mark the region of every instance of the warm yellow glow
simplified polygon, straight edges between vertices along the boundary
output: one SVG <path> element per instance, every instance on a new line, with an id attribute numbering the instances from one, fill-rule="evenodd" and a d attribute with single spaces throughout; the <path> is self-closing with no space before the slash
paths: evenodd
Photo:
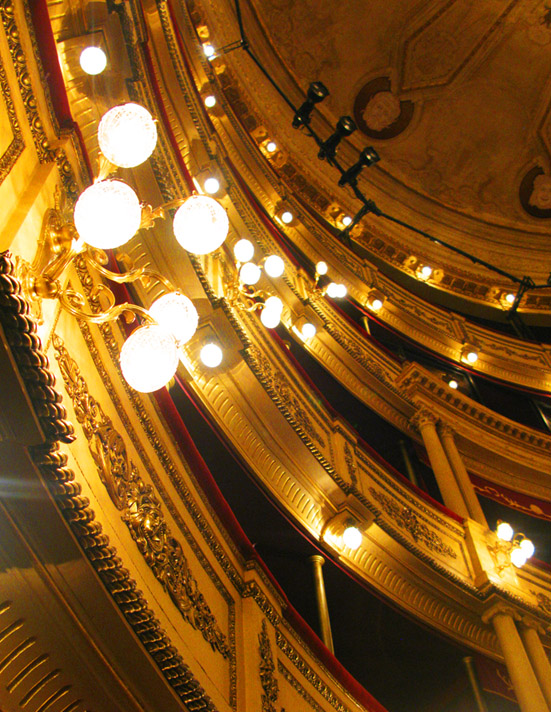
<path id="1" fill-rule="evenodd" d="M 213 343 L 207 343 L 201 350 L 200 354 L 200 358 L 203 364 L 208 367 L 213 368 L 217 367 L 222 361 L 223 356 L 222 349 L 217 344 Z"/>
<path id="2" fill-rule="evenodd" d="M 281 215 L 281 219 L 283 223 L 288 224 L 292 222 L 293 218 L 293 214 L 289 211 L 284 211 Z"/>
<path id="3" fill-rule="evenodd" d="M 342 536 L 343 542 L 346 546 L 352 550 L 357 550 L 360 546 L 362 542 L 362 535 L 359 529 L 354 525 L 348 525 L 345 529 Z"/>
<path id="4" fill-rule="evenodd" d="M 210 194 L 214 194 L 218 192 L 220 188 L 220 183 L 218 179 L 214 177 L 210 177 L 205 180 L 203 187 L 205 191 Z"/>
<path id="5" fill-rule="evenodd" d="M 429 265 L 425 265 L 421 268 L 420 273 L 422 277 L 422 278 L 427 279 L 432 275 L 432 267 L 428 266 Z"/>
<path id="6" fill-rule="evenodd" d="M 513 536 L 513 530 L 511 526 L 506 522 L 498 522 L 498 525 L 496 529 L 496 533 L 498 537 L 502 540 L 506 541 L 510 541 Z"/>
<path id="7" fill-rule="evenodd" d="M 527 557 L 524 551 L 520 548 L 514 548 L 510 553 L 511 562 L 518 568 L 522 567 L 526 563 Z"/>
<path id="8" fill-rule="evenodd" d="M 204 43 L 203 46 L 203 51 L 205 55 L 208 59 L 210 59 L 214 58 L 215 52 L 215 50 L 213 46 L 209 43 Z"/>
<path id="9" fill-rule="evenodd" d="M 264 265 L 264 268 L 266 272 L 270 277 L 275 278 L 279 277 L 283 274 L 285 265 L 283 259 L 277 255 L 271 255 L 266 258 Z"/>
<path id="10" fill-rule="evenodd" d="M 316 329 L 315 325 L 310 322 L 307 322 L 302 325 L 301 332 L 303 338 L 308 339 L 313 338 L 316 334 Z"/>
<path id="11" fill-rule="evenodd" d="M 98 130 L 98 139 L 101 152 L 114 165 L 125 168 L 135 167 L 147 160 L 154 150 L 157 139 L 157 132 L 156 125 L 150 113 L 143 107 L 134 103 L 129 103 L 112 108 L 102 117 Z"/>
<path id="12" fill-rule="evenodd" d="M 340 283 L 331 282 L 327 287 L 327 295 L 332 298 L 344 298 L 347 293 L 347 289 L 345 285 Z"/>
<path id="13" fill-rule="evenodd" d="M 264 307 L 260 313 L 260 317 L 261 321 L 266 328 L 273 328 L 277 327 L 280 323 L 281 319 L 281 314 L 275 310 L 271 310 L 265 307 Z"/>
<path id="14" fill-rule="evenodd" d="M 105 52 L 100 47 L 92 46 L 87 47 L 81 52 L 79 60 L 81 67 L 86 74 L 93 75 L 97 75 L 104 71 L 107 64 L 107 58 Z"/>
<path id="15" fill-rule="evenodd" d="M 380 298 L 377 298 L 373 299 L 370 305 L 372 310 L 375 311 L 379 311 L 382 307 L 383 306 L 383 302 Z"/>
<path id="16" fill-rule="evenodd" d="M 207 108 L 212 108 L 216 105 L 217 101 L 215 96 L 213 95 L 209 95 L 204 99 L 204 103 Z"/>
<path id="17" fill-rule="evenodd" d="M 277 149 L 277 144 L 273 141 L 269 141 L 266 146 L 266 148 L 267 152 L 272 153 L 276 151 Z"/>
<path id="18" fill-rule="evenodd" d="M 516 296 L 516 295 L 512 293 L 508 293 L 507 295 L 506 293 L 505 299 L 507 303 L 512 304 L 514 303 Z"/>
<path id="19" fill-rule="evenodd" d="M 236 243 L 233 248 L 235 259 L 239 262 L 243 263 L 248 262 L 253 258 L 254 254 L 254 246 L 252 242 L 246 238 L 242 238 Z"/>
<path id="20" fill-rule="evenodd" d="M 135 192 L 127 184 L 117 180 L 107 180 L 97 182 L 85 190 L 78 199 L 74 211 L 74 223 L 81 239 L 91 246 L 101 249 L 109 249 L 120 246 L 132 238 L 140 226 L 141 218 L 141 208 L 139 200 Z"/>
<path id="21" fill-rule="evenodd" d="M 175 374 L 178 364 L 178 352 L 176 342 L 173 336 L 159 325 L 146 325 L 138 328 L 130 335 L 123 345 L 120 355 L 120 363 L 122 372 L 125 379 L 131 387 L 140 392 L 148 393 L 159 389 L 165 386 Z"/>
<path id="22" fill-rule="evenodd" d="M 207 254 L 220 247 L 226 238 L 229 228 L 229 221 L 225 210 L 215 199 L 201 195 L 191 195 L 177 211 L 174 217 L 173 228 L 177 240 L 186 250 L 195 254 Z"/>
<path id="23" fill-rule="evenodd" d="M 466 355 L 466 358 L 468 362 L 472 364 L 476 362 L 478 359 L 478 354 L 474 351 L 468 351 Z"/>
<path id="24" fill-rule="evenodd" d="M 352 218 L 349 216 L 344 216 L 342 219 L 342 223 L 345 227 L 349 226 L 352 222 Z"/>
<path id="25" fill-rule="evenodd" d="M 258 265 L 252 262 L 248 262 L 243 264 L 239 272 L 239 277 L 242 282 L 247 285 L 251 286 L 256 284 L 259 280 L 261 275 L 261 271 Z"/>
<path id="26" fill-rule="evenodd" d="M 531 557 L 535 552 L 535 547 L 533 543 L 530 539 L 525 538 L 520 541 L 520 548 L 524 553 L 527 559 Z"/>
<path id="27" fill-rule="evenodd" d="M 316 265 L 315 270 L 316 268 L 316 273 L 321 276 L 327 274 L 328 268 L 328 267 L 327 263 L 323 261 L 319 261 Z"/>
<path id="28" fill-rule="evenodd" d="M 196 309 L 192 301 L 187 297 L 179 292 L 172 292 L 162 296 L 153 303 L 149 310 L 150 313 L 157 323 L 172 334 L 179 344 L 185 344 L 190 340 L 196 331 L 199 317 Z"/>

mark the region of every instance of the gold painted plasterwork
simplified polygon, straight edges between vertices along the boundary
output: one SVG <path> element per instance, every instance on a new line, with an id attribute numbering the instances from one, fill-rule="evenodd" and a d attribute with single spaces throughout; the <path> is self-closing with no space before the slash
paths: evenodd
<path id="1" fill-rule="evenodd" d="M 6 149 L 0 158 L 0 184 L 4 181 L 24 149 L 25 145 L 23 139 L 12 98 L 10 89 L 4 68 L 0 60 L 0 83 L 6 115 L 11 131 L 12 137 Z"/>
<path id="2" fill-rule="evenodd" d="M 54 334 L 52 342 L 68 394 L 72 401 L 77 419 L 82 426 L 101 479 L 115 505 L 122 513 L 122 517 L 145 560 L 170 596 L 187 622 L 200 631 L 206 641 L 226 659 L 230 656 L 227 639 L 220 629 L 193 576 L 180 544 L 170 532 L 159 502 L 151 486 L 143 482 L 136 467 L 129 458 L 123 438 L 114 428 L 111 419 L 105 415 L 101 406 L 91 395 L 76 363 L 70 356 L 62 340 Z"/>
<path id="3" fill-rule="evenodd" d="M 260 660 L 259 665 L 260 678 L 263 691 L 261 698 L 261 708 L 262 712 L 276 712 L 276 704 L 279 694 L 279 686 L 278 681 L 274 673 L 275 669 L 266 620 L 263 619 L 261 631 L 258 635 Z M 281 712 L 285 712 L 282 708 Z"/>
<path id="4" fill-rule="evenodd" d="M 312 697 L 299 682 L 278 659 L 278 672 L 305 701 L 315 712 L 323 712 L 322 708 Z"/>

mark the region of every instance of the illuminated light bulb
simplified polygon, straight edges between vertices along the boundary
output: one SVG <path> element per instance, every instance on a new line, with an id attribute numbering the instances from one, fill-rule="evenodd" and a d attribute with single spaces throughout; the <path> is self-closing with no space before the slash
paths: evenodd
<path id="1" fill-rule="evenodd" d="M 448 386 L 453 389 L 458 389 L 458 385 L 459 385 L 457 381 L 453 379 L 452 379 L 448 381 Z"/>
<path id="2" fill-rule="evenodd" d="M 319 261 L 316 265 L 315 270 L 316 268 L 316 273 L 321 276 L 327 274 L 328 268 L 328 267 L 327 263 L 323 261 Z"/>
<path id="3" fill-rule="evenodd" d="M 206 366 L 210 368 L 214 368 L 218 366 L 222 361 L 223 356 L 222 349 L 217 344 L 213 343 L 208 343 L 201 349 L 200 356 L 202 363 Z"/>
<path id="4" fill-rule="evenodd" d="M 514 548 L 510 553 L 510 558 L 515 567 L 519 568 L 523 566 L 526 562 L 528 558 L 525 553 L 521 548 Z"/>
<path id="5" fill-rule="evenodd" d="M 277 255 L 271 255 L 266 258 L 264 265 L 264 268 L 266 272 L 270 277 L 275 278 L 279 277 L 283 274 L 285 265 L 283 259 Z"/>
<path id="6" fill-rule="evenodd" d="M 259 281 L 261 274 L 261 270 L 259 266 L 252 262 L 247 262 L 241 266 L 239 273 L 239 279 L 245 284 L 250 286 L 255 285 Z"/>
<path id="7" fill-rule="evenodd" d="M 352 222 L 352 218 L 349 216 L 344 216 L 342 219 L 342 223 L 345 227 L 349 226 Z"/>
<path id="8" fill-rule="evenodd" d="M 288 224 L 292 222 L 293 218 L 293 214 L 289 211 L 284 211 L 281 216 L 281 219 L 283 223 Z"/>
<path id="9" fill-rule="evenodd" d="M 225 210 L 215 199 L 201 195 L 191 195 L 177 211 L 174 217 L 173 228 L 175 236 L 183 248 L 192 253 L 201 255 L 210 253 L 222 245 L 227 236 L 229 228 L 229 221 Z"/>
<path id="10" fill-rule="evenodd" d="M 241 239 L 234 245 L 233 250 L 235 258 L 238 262 L 244 263 L 250 261 L 254 255 L 254 244 L 249 240 L 245 238 Z"/>
<path id="11" fill-rule="evenodd" d="M 302 325 L 301 332 L 303 338 L 308 339 L 312 338 L 316 335 L 317 331 L 315 325 L 310 322 L 307 322 Z"/>
<path id="12" fill-rule="evenodd" d="M 204 102 L 205 106 L 208 108 L 212 108 L 216 105 L 217 101 L 215 96 L 213 95 L 209 95 L 205 97 Z"/>
<path id="13" fill-rule="evenodd" d="M 188 342 L 196 332 L 199 318 L 197 311 L 192 301 L 187 297 L 179 292 L 173 292 L 164 295 L 157 299 L 152 305 L 149 310 L 151 315 L 159 325 L 171 333 L 179 344 L 184 344 Z"/>
<path id="14" fill-rule="evenodd" d="M 478 359 L 478 354 L 474 351 L 470 351 L 466 354 L 466 358 L 468 362 L 472 364 L 476 362 Z"/>
<path id="15" fill-rule="evenodd" d="M 266 148 L 267 152 L 272 153 L 276 151 L 277 149 L 277 144 L 273 141 L 269 141 L 266 146 Z"/>
<path id="16" fill-rule="evenodd" d="M 281 313 L 274 309 L 270 309 L 264 306 L 260 314 L 261 321 L 266 328 L 273 328 L 277 327 L 280 323 L 281 319 Z"/>
<path id="17" fill-rule="evenodd" d="M 535 547 L 533 543 L 530 539 L 525 538 L 520 541 L 520 548 L 524 553 L 527 559 L 531 557 L 535 552 Z"/>
<path id="18" fill-rule="evenodd" d="M 140 226 L 141 218 L 141 208 L 139 200 L 133 189 L 124 182 L 116 180 L 106 180 L 96 182 L 82 193 L 77 201 L 74 211 L 74 223 L 81 239 L 89 245 L 99 249 L 110 249 L 120 246 L 132 238 Z"/>
<path id="19" fill-rule="evenodd" d="M 214 58 L 215 52 L 215 50 L 213 46 L 209 43 L 204 43 L 203 46 L 203 51 L 205 56 L 209 59 L 210 59 Z"/>
<path id="20" fill-rule="evenodd" d="M 507 295 L 506 293 L 505 299 L 507 303 L 512 304 L 514 303 L 516 296 L 516 295 L 512 293 L 508 293 Z"/>
<path id="21" fill-rule="evenodd" d="M 347 293 L 347 289 L 345 285 L 341 283 L 337 283 L 336 286 L 335 293 L 335 297 L 338 298 L 342 298 L 346 297 Z"/>
<path id="22" fill-rule="evenodd" d="M 330 282 L 327 287 L 326 292 L 327 295 L 331 298 L 337 298 L 340 293 L 339 285 L 338 284 L 334 282 Z"/>
<path id="23" fill-rule="evenodd" d="M 107 64 L 107 57 L 104 51 L 99 47 L 93 46 L 89 46 L 82 51 L 79 59 L 80 65 L 84 72 L 90 75 L 97 75 L 104 71 Z"/>
<path id="24" fill-rule="evenodd" d="M 421 270 L 421 276 L 426 279 L 428 279 L 432 274 L 432 267 L 428 266 L 429 265 L 424 265 Z"/>
<path id="25" fill-rule="evenodd" d="M 375 311 L 379 311 L 382 307 L 383 306 L 383 302 L 380 298 L 377 298 L 373 299 L 370 305 L 372 310 Z"/>
<path id="26" fill-rule="evenodd" d="M 499 538 L 504 541 L 511 541 L 514 532 L 510 524 L 502 521 L 498 523 L 498 525 L 496 529 L 496 533 Z"/>
<path id="27" fill-rule="evenodd" d="M 264 308 L 275 313 L 281 314 L 283 309 L 283 302 L 279 297 L 275 296 L 271 296 L 266 299 L 264 304 Z"/>
<path id="28" fill-rule="evenodd" d="M 102 117 L 98 129 L 98 140 L 101 152 L 110 163 L 123 168 L 135 167 L 147 160 L 154 150 L 157 140 L 157 130 L 155 122 L 149 112 L 143 107 L 134 103 L 129 103 L 112 108 Z"/>
<path id="29" fill-rule="evenodd" d="M 343 542 L 346 546 L 352 550 L 357 550 L 360 546 L 362 542 L 362 534 L 356 526 L 352 525 L 348 525 L 345 529 L 342 536 Z"/>
<path id="30" fill-rule="evenodd" d="M 218 179 L 214 177 L 210 177 L 205 180 L 203 187 L 205 191 L 210 194 L 214 194 L 218 192 L 220 188 L 220 183 Z"/>
<path id="31" fill-rule="evenodd" d="M 146 325 L 138 328 L 130 335 L 123 345 L 120 355 L 120 363 L 122 372 L 125 379 L 131 387 L 140 392 L 147 393 L 158 390 L 166 385 L 175 374 L 178 364 L 178 350 L 174 337 L 162 327 L 157 325 Z"/>

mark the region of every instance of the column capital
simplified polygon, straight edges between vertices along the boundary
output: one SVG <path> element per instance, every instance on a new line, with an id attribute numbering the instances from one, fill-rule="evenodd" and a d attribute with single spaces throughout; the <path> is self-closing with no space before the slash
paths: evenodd
<path id="1" fill-rule="evenodd" d="M 447 423 L 443 421 L 439 421 L 438 426 L 438 431 L 442 437 L 449 437 L 453 438 L 455 434 L 455 430 L 452 426 Z"/>
<path id="2" fill-rule="evenodd" d="M 534 629 L 538 633 L 543 636 L 544 636 L 548 633 L 549 627 L 534 617 L 528 615 L 524 615 L 521 619 L 521 623 L 524 628 Z"/>
<path id="3" fill-rule="evenodd" d="M 489 623 L 496 615 L 505 615 L 510 617 L 514 620 L 521 620 L 521 616 L 518 610 L 512 606 L 503 602 L 498 602 L 485 611 L 481 616 L 482 620 L 485 624 Z"/>
<path id="4" fill-rule="evenodd" d="M 410 426 L 419 431 L 420 431 L 425 427 L 431 425 L 435 427 L 438 422 L 438 416 L 431 411 L 427 408 L 421 408 L 410 418 L 409 423 Z"/>

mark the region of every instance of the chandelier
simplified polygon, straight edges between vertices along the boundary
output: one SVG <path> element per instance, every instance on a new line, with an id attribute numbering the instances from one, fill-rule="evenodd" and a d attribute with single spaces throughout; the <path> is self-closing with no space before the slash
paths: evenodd
<path id="1" fill-rule="evenodd" d="M 98 176 L 80 195 L 75 204 L 72 220 L 64 218 L 58 209 L 48 211 L 33 264 L 25 269 L 24 278 L 27 293 L 34 299 L 55 298 L 65 310 L 77 317 L 95 323 L 103 323 L 124 317 L 127 323 L 138 322 L 124 343 L 120 353 L 121 372 L 130 386 L 139 392 L 152 392 L 167 385 L 177 370 L 181 348 L 190 341 L 198 328 L 199 318 L 193 302 L 162 275 L 152 270 L 125 264 L 126 270 L 121 272 L 109 270 L 106 250 L 120 247 L 128 242 L 140 228 L 148 229 L 173 211 L 172 228 L 177 242 L 187 251 L 195 255 L 206 255 L 223 246 L 229 231 L 229 221 L 226 211 L 215 198 L 195 193 L 154 208 L 142 204 L 133 188 L 115 175 L 118 168 L 135 168 L 148 159 L 156 147 L 157 131 L 155 120 L 144 107 L 132 102 L 110 109 L 100 121 L 98 129 L 100 156 Z M 254 263 L 254 245 L 248 239 L 239 239 L 234 246 L 236 280 L 223 285 L 225 296 L 231 305 L 243 310 L 260 312 L 260 320 L 266 328 L 273 329 L 280 323 L 284 305 L 280 298 L 255 287 L 263 270 L 271 279 L 283 276 L 285 266 L 283 258 L 272 254 Z M 164 292 L 148 309 L 130 302 L 117 304 L 113 291 L 103 282 L 95 286 L 95 296 L 101 297 L 102 309 L 91 313 L 86 310 L 86 301 L 83 295 L 62 284 L 62 278 L 77 256 L 104 278 L 115 283 L 140 282 L 145 288 L 156 282 Z M 219 344 L 209 343 L 203 346 L 200 357 L 205 366 L 217 367 L 223 359 Z M 345 296 L 345 285 L 328 284 L 322 291 L 317 284 L 321 273 L 316 272 L 315 292 L 334 297 Z M 302 325 L 300 333 L 303 338 L 310 338 L 316 333 L 313 324 Z"/>

